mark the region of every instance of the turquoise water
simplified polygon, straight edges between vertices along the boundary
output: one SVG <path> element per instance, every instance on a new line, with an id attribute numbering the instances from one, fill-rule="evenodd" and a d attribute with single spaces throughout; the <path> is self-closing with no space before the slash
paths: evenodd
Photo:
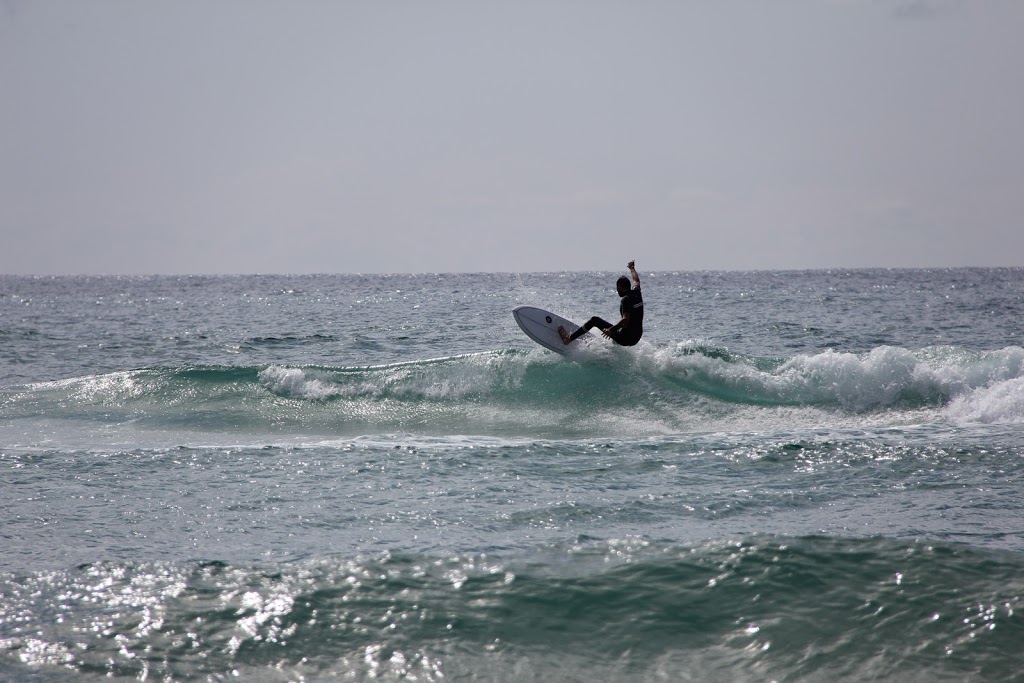
<path id="1" fill-rule="evenodd" d="M 575 364 L 536 346 L 518 330 L 509 312 L 518 304 L 538 305 L 577 320 L 615 316 L 614 273 L 345 276 L 104 277 L 0 278 L 0 679 L 7 680 L 454 680 L 1009 680 L 1024 677 L 1024 560 L 1022 466 L 1024 455 L 1024 270 L 973 270 L 720 273 L 644 273 L 646 335 L 639 346 L 623 350 L 595 337 Z"/>

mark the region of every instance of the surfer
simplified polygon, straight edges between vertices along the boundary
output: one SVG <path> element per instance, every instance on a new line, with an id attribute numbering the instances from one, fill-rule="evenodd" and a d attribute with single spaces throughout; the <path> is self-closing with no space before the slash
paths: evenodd
<path id="1" fill-rule="evenodd" d="M 621 320 L 617 323 L 613 324 L 597 316 L 593 317 L 571 335 L 562 327 L 558 327 L 559 334 L 566 345 L 596 327 L 619 345 L 632 346 L 638 343 L 643 333 L 642 325 L 644 310 L 639 277 L 635 268 L 635 263 L 632 259 L 627 265 L 632 278 L 632 286 L 629 278 L 622 276 L 616 281 L 616 288 L 620 298 L 620 310 Z"/>

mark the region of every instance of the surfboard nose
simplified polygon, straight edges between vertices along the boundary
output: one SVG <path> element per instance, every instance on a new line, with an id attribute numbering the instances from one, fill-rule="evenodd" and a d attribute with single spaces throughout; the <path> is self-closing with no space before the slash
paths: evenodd
<path id="1" fill-rule="evenodd" d="M 556 314 L 537 307 L 524 305 L 516 307 L 512 312 L 514 318 L 519 326 L 527 336 L 542 346 L 559 354 L 566 355 L 569 349 L 564 342 L 560 328 L 564 329 L 569 334 L 575 332 L 580 326 Z"/>

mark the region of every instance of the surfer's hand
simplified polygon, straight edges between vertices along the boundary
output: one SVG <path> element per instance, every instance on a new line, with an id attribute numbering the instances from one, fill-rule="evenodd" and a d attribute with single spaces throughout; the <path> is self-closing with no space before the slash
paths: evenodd
<path id="1" fill-rule="evenodd" d="M 627 265 L 628 270 L 634 270 L 635 268 L 635 262 L 634 260 L 630 260 Z"/>

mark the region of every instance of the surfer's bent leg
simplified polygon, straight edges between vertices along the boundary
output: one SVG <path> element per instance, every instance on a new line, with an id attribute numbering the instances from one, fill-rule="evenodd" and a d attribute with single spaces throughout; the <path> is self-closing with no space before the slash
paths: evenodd
<path id="1" fill-rule="evenodd" d="M 571 335 L 569 335 L 567 343 L 571 342 L 590 331 L 592 328 L 597 327 L 598 329 L 605 330 L 613 326 L 614 325 L 597 316 L 594 316 L 589 320 L 580 328 Z"/>

